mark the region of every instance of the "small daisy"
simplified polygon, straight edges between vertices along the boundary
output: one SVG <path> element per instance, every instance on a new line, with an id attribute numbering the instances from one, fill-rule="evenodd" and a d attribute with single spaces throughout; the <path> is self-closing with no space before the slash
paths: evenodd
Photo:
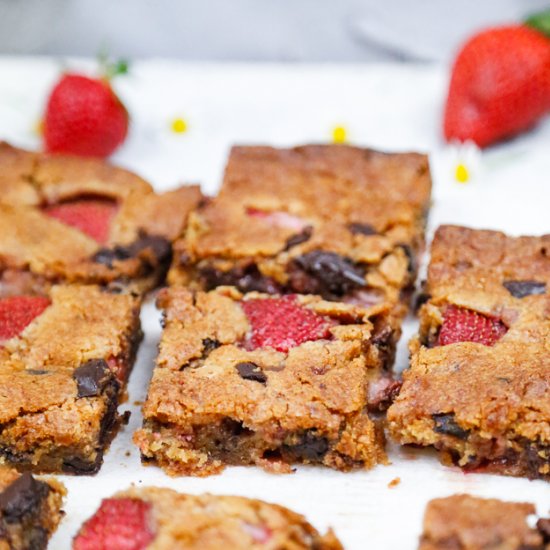
<path id="1" fill-rule="evenodd" d="M 170 127 L 172 132 L 177 134 L 181 134 L 186 132 L 188 129 L 188 125 L 185 119 L 180 117 L 175 117 L 171 122 Z"/>
<path id="2" fill-rule="evenodd" d="M 480 177 L 481 165 L 481 151 L 472 141 L 461 143 L 454 143 L 449 146 L 447 150 L 450 161 L 451 175 L 454 182 L 461 184 L 465 184 L 473 182 Z"/>

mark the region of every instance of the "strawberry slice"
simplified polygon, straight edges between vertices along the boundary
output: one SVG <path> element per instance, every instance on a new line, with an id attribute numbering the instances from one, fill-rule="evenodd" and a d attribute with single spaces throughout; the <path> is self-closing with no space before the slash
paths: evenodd
<path id="1" fill-rule="evenodd" d="M 18 335 L 38 316 L 50 305 L 50 300 L 44 297 L 34 296 L 14 296 L 0 299 L 0 343 Z"/>
<path id="2" fill-rule="evenodd" d="M 327 339 L 331 337 L 330 329 L 333 323 L 325 318 L 306 308 L 299 305 L 295 296 L 287 296 L 279 298 L 253 299 L 242 302 L 242 307 L 251 325 L 251 333 L 245 345 L 246 348 L 252 350 L 257 348 L 270 347 L 282 352 L 288 352 L 288 350 L 305 342 L 321 339 Z"/>
<path id="3" fill-rule="evenodd" d="M 103 500 L 98 510 L 82 527 L 73 542 L 72 550 L 144 550 L 151 542 L 155 536 L 151 530 L 150 523 L 151 504 L 139 499 L 125 498 L 111 498 Z"/>
<path id="4" fill-rule="evenodd" d="M 111 223 L 116 213 L 118 208 L 115 202 L 107 199 L 79 199 L 61 203 L 44 208 L 44 212 L 48 215 L 67 225 L 74 227 L 103 245 L 107 240 L 109 236 Z"/>
<path id="5" fill-rule="evenodd" d="M 437 345 L 447 345 L 460 342 L 471 342 L 483 344 L 487 346 L 492 346 L 507 332 L 507 328 L 499 319 L 481 314 L 471 310 L 454 306 L 449 306 L 444 313 L 444 319 L 438 337 Z"/>
<path id="6" fill-rule="evenodd" d="M 305 229 L 309 224 L 307 221 L 299 217 L 283 211 L 267 211 L 261 210 L 251 207 L 246 209 L 247 215 L 257 219 L 259 219 L 269 225 L 280 228 L 286 228 L 299 232 Z"/>

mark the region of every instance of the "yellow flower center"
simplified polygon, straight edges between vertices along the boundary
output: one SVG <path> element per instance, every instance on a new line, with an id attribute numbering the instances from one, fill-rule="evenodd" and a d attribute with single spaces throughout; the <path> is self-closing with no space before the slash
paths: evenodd
<path id="1" fill-rule="evenodd" d="M 334 128 L 332 132 L 332 136 L 333 142 L 338 144 L 345 143 L 347 140 L 347 134 L 346 129 L 342 126 L 338 126 Z"/>
<path id="2" fill-rule="evenodd" d="M 458 163 L 455 170 L 455 178 L 457 182 L 462 183 L 467 183 L 470 179 L 470 174 L 468 168 L 462 163 Z"/>
<path id="3" fill-rule="evenodd" d="M 182 118 L 176 118 L 172 121 L 171 126 L 171 128 L 174 133 L 178 133 L 179 134 L 184 133 L 187 131 L 188 127 L 186 121 Z"/>

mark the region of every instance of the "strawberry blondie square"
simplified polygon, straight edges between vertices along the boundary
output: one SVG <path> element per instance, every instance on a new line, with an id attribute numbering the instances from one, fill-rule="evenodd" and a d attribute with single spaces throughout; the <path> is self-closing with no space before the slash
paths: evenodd
<path id="1" fill-rule="evenodd" d="M 29 472 L 21 474 L 10 468 L 0 467 L 0 550 L 46 550 L 49 538 L 56 529 L 64 514 L 61 508 L 66 491 L 62 485 L 54 480 L 43 480 L 34 478 Z"/>
<path id="2" fill-rule="evenodd" d="M 442 226 L 437 231 L 432 246 L 432 256 L 425 290 L 430 299 L 420 309 L 420 335 L 411 342 L 411 367 L 405 374 L 401 392 L 387 413 L 390 431 L 399 443 L 432 446 L 440 451 L 444 461 L 471 470 L 550 480 L 550 237 L 509 237 L 500 232 L 477 230 L 453 226 Z"/>
<path id="3" fill-rule="evenodd" d="M 385 462 L 383 431 L 374 415 L 389 402 L 398 386 L 384 371 L 384 354 L 373 340 L 374 328 L 365 309 L 359 306 L 326 301 L 317 296 L 301 295 L 273 296 L 254 292 L 243 294 L 232 287 L 223 287 L 207 293 L 174 287 L 161 291 L 157 304 L 164 310 L 164 328 L 156 365 L 143 409 L 144 425 L 133 435 L 145 463 L 154 462 L 172 474 L 204 476 L 220 472 L 226 465 L 258 465 L 271 472 L 288 473 L 294 463 L 318 464 L 341 470 L 366 469 Z"/>
<path id="4" fill-rule="evenodd" d="M 529 522 L 530 518 L 535 518 L 536 509 L 531 503 L 506 502 L 495 499 L 488 499 L 462 494 L 433 500 L 428 503 L 424 519 L 424 527 L 418 550 L 547 550 L 550 546 L 550 519 L 539 518 L 533 527 Z"/>
<path id="5" fill-rule="evenodd" d="M 55 283 L 90 283 L 128 287 L 142 293 L 162 282 L 170 262 L 172 240 L 182 233 L 188 214 L 202 198 L 198 187 L 188 186 L 160 195 L 154 193 L 150 185 L 135 174 L 96 159 L 51 155 L 25 151 L 0 142 L 0 272 L 0 295 L 45 293 Z"/>
<path id="6" fill-rule="evenodd" d="M 302 516 L 282 506 L 237 496 L 197 495 L 181 494 L 169 489 L 149 487 L 124 491 L 102 501 L 98 510 L 82 527 L 73 541 L 73 550 L 125 550 L 129 549 L 150 550 L 217 550 L 221 548 L 236 550 L 286 549 L 301 550 L 341 550 L 342 546 L 331 529 L 323 536 Z"/>
<path id="7" fill-rule="evenodd" d="M 70 285 L 53 287 L 48 296 L 13 296 L 0 298 L 0 429 L 0 462 L 24 471 L 87 474 L 95 473 L 101 465 L 104 452 L 124 417 L 119 416 L 117 409 L 120 400 L 124 395 L 126 383 L 142 336 L 139 318 L 140 300 L 131 294 L 112 293 L 102 287 Z"/>
<path id="8" fill-rule="evenodd" d="M 276 149 L 269 147 L 234 147 L 229 158 L 220 195 L 215 199 L 205 202 L 189 218 L 186 234 L 175 244 L 173 264 L 169 276 L 169 282 L 206 290 L 222 285 L 232 285 L 245 292 L 317 294 L 328 300 L 357 303 L 367 307 L 385 303 L 393 306 L 396 317 L 401 318 L 407 311 L 407 302 L 415 281 L 418 255 L 423 247 L 424 226 L 430 199 L 431 181 L 427 157 L 417 154 L 388 154 L 342 145 L 329 145 Z"/>

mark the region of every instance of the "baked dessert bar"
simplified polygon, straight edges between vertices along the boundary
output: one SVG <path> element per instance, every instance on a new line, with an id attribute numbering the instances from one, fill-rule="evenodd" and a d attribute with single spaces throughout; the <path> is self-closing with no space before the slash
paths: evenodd
<path id="1" fill-rule="evenodd" d="M 420 335 L 411 342 L 411 368 L 404 375 L 404 381 L 400 394 L 388 412 L 389 430 L 400 443 L 437 447 L 445 462 L 456 464 L 465 469 L 533 478 L 550 479 L 550 254 L 550 235 L 539 237 L 509 237 L 500 232 L 476 230 L 453 226 L 443 226 L 438 229 L 432 245 L 432 255 L 425 290 L 429 298 L 420 311 Z"/>
<path id="2" fill-rule="evenodd" d="M 64 514 L 61 508 L 63 499 L 66 493 L 63 485 L 53 480 L 43 480 L 34 478 L 29 472 L 21 474 L 12 469 L 0 467 L 0 550 L 46 550 L 49 538 L 56 529 Z"/>
<path id="3" fill-rule="evenodd" d="M 404 315 L 416 275 L 416 258 L 423 246 L 424 225 L 429 203 L 431 182 L 427 157 L 416 154 L 387 154 L 348 146 L 332 145 L 276 149 L 268 147 L 235 147 L 231 152 L 219 198 L 206 202 L 190 216 L 185 235 L 175 244 L 173 264 L 169 276 L 169 282 L 207 290 L 223 285 L 232 285 L 245 292 L 318 294 L 329 300 L 357 303 L 367 306 L 391 303 L 398 317 Z"/>
<path id="4" fill-rule="evenodd" d="M 73 550 L 121 550 L 125 549 L 186 550 L 216 550 L 227 547 L 235 550 L 276 549 L 342 550 L 342 546 L 331 529 L 323 536 L 302 516 L 282 506 L 237 496 L 195 495 L 181 494 L 172 490 L 152 487 L 125 491 L 103 500 L 98 510 L 82 527 L 73 542 Z"/>
<path id="5" fill-rule="evenodd" d="M 320 464 L 341 470 L 369 468 L 385 460 L 382 429 L 369 413 L 391 399 L 396 384 L 385 376 L 383 354 L 372 341 L 373 326 L 360 306 L 325 301 L 317 296 L 293 295 L 278 297 L 257 293 L 242 294 L 232 287 L 223 287 L 207 293 L 174 287 L 160 291 L 157 305 L 164 310 L 164 327 L 156 366 L 143 410 L 145 424 L 133 437 L 145 462 L 154 462 L 170 473 L 203 476 L 220 472 L 227 465 L 257 464 L 269 471 L 287 473 L 296 462 Z"/>
<path id="6" fill-rule="evenodd" d="M 139 315 L 140 299 L 128 294 L 115 294 L 97 286 L 54 286 L 48 296 L 13 296 L 0 299 L 0 439 L 0 462 L 11 465 L 23 471 L 87 474 L 95 473 L 101 465 L 103 454 L 123 417 L 118 416 L 117 407 L 124 391 L 141 337 Z"/>
<path id="7" fill-rule="evenodd" d="M 0 295 L 47 293 L 52 284 L 68 282 L 126 286 L 141 293 L 162 282 L 171 258 L 171 241 L 182 233 L 189 211 L 197 205 L 201 197 L 198 187 L 188 186 L 160 195 L 155 194 L 149 184 L 134 174 L 96 159 L 49 155 L 24 151 L 0 142 L 0 272 Z"/>
<path id="8" fill-rule="evenodd" d="M 536 512 L 535 507 L 530 503 L 507 502 L 494 499 L 485 499 L 463 494 L 433 500 L 429 502 L 426 509 L 423 532 L 418 550 L 547 550 L 550 546 L 550 519 L 538 519 L 535 527 L 529 524 L 530 516 L 534 517 Z"/>

